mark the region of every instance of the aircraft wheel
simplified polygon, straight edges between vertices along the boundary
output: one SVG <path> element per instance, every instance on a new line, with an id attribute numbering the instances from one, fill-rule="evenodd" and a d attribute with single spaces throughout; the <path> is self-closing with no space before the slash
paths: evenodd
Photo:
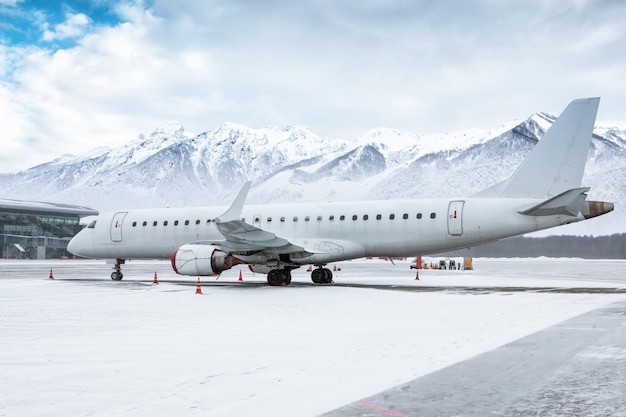
<path id="1" fill-rule="evenodd" d="M 274 286 L 289 285 L 291 281 L 291 276 L 290 271 L 282 269 L 274 269 L 269 272 L 267 276 L 267 281 L 270 286 Z"/>
<path id="2" fill-rule="evenodd" d="M 323 272 L 321 268 L 315 268 L 311 273 L 311 278 L 312 282 L 317 284 L 321 284 L 323 279 Z"/>
<path id="3" fill-rule="evenodd" d="M 323 268 L 324 276 L 324 284 L 329 284 L 333 282 L 332 277 L 333 279 L 333 275 L 331 270 L 327 268 Z"/>
<path id="4" fill-rule="evenodd" d="M 317 268 L 312 271 L 311 276 L 312 281 L 317 284 L 329 284 L 333 282 L 332 279 L 332 271 L 326 268 Z"/>
<path id="5" fill-rule="evenodd" d="M 111 275 L 111 279 L 117 281 L 118 281 L 122 280 L 123 276 L 122 272 L 120 271 L 114 271 Z"/>

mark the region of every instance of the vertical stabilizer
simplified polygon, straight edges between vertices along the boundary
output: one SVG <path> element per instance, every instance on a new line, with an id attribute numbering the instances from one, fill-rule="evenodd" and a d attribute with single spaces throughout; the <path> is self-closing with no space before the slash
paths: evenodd
<path id="1" fill-rule="evenodd" d="M 478 193 L 476 197 L 516 197 L 549 198 L 560 194 L 570 189 L 580 187 L 587 158 L 600 97 L 573 100 L 554 123 L 546 132 L 527 158 L 522 163 L 509 179 Z"/>

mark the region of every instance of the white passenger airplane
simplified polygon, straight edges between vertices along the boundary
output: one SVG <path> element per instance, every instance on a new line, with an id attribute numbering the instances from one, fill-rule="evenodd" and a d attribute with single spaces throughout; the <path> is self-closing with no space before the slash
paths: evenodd
<path id="1" fill-rule="evenodd" d="M 584 220 L 613 211 L 613 203 L 586 201 L 588 187 L 580 187 L 599 103 L 599 97 L 572 101 L 511 177 L 471 197 L 403 200 L 255 205 L 243 206 L 251 183 L 246 183 L 230 207 L 207 207 L 124 210 L 100 215 L 68 243 L 68 250 L 78 256 L 116 260 L 111 279 L 122 280 L 121 264 L 130 259 L 171 259 L 172 267 L 179 275 L 214 276 L 238 264 L 247 264 L 255 272 L 266 273 L 269 285 L 285 285 L 291 283 L 291 270 L 306 264 L 317 265 L 310 275 L 314 283 L 332 283 L 332 272 L 324 267 L 327 263 L 368 256 L 400 257 L 434 253 L 473 246 L 504 238 Z"/>

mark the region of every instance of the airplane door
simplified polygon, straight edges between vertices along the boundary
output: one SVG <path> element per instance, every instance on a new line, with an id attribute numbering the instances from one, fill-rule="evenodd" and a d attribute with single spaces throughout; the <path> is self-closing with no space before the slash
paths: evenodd
<path id="1" fill-rule="evenodd" d="M 112 220 L 110 232 L 111 240 L 114 242 L 122 242 L 122 226 L 124 219 L 128 212 L 119 212 L 114 215 Z"/>
<path id="2" fill-rule="evenodd" d="M 448 216 L 448 231 L 450 235 L 454 235 L 458 236 L 463 234 L 462 215 L 463 213 L 464 201 L 451 201 L 449 205 Z"/>

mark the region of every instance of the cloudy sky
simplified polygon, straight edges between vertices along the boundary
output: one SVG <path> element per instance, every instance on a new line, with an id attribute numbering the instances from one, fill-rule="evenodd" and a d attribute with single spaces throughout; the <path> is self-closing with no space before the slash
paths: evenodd
<path id="1" fill-rule="evenodd" d="M 177 120 L 193 133 L 205 132 L 227 121 L 254 127 L 294 125 L 305 126 L 321 136 L 354 139 L 379 126 L 419 133 L 443 132 L 469 128 L 490 129 L 505 121 L 524 118 L 536 111 L 560 112 L 572 98 L 601 95 L 600 120 L 626 120 L 626 2 L 619 0 L 478 0 L 454 1 L 384 0 L 182 0 L 0 0 L 0 130 L 2 137 L 0 172 L 15 172 L 67 153 L 80 154 L 99 145 L 119 146 L 169 120 Z"/>

